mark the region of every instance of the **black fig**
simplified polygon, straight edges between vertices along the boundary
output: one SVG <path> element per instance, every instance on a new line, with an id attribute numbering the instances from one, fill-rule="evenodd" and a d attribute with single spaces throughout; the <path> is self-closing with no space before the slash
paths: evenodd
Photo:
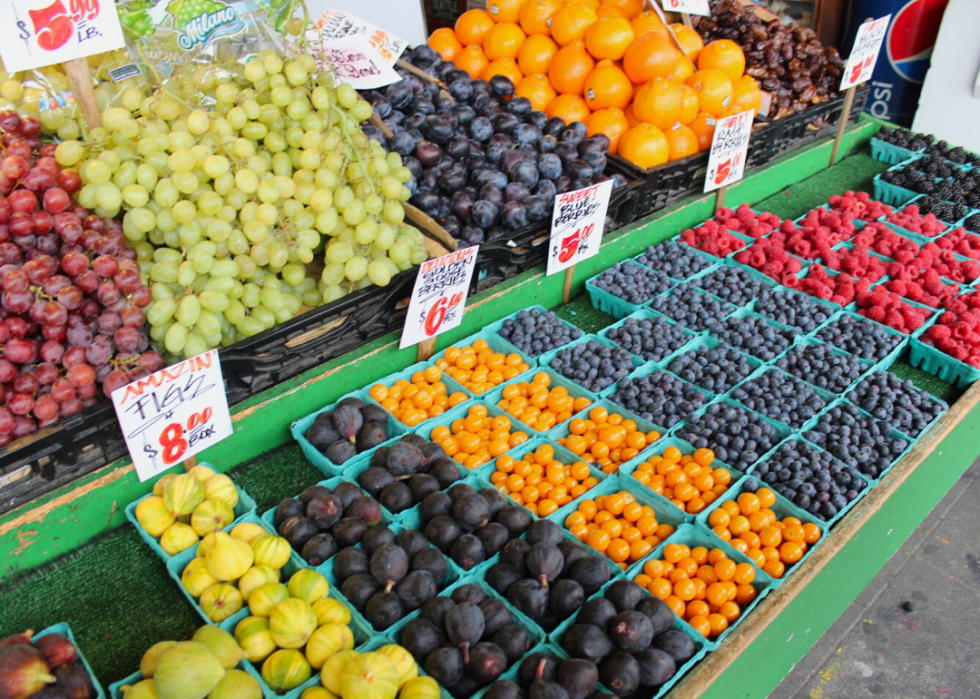
<path id="1" fill-rule="evenodd" d="M 354 575 L 366 575 L 370 573 L 370 558 L 368 553 L 363 549 L 349 547 L 342 550 L 338 553 L 334 562 L 334 574 L 337 580 L 341 582 Z"/>
<path id="2" fill-rule="evenodd" d="M 38 638 L 34 643 L 34 648 L 42 654 L 50 669 L 56 669 L 64 665 L 74 663 L 78 656 L 78 649 L 67 637 L 58 633 L 50 633 Z"/>
<path id="3" fill-rule="evenodd" d="M 283 522 L 292 517 L 305 517 L 305 505 L 300 501 L 292 498 L 288 498 L 281 501 L 275 510 L 274 519 L 274 525 L 278 532 Z"/>
<path id="4" fill-rule="evenodd" d="M 360 542 L 368 527 L 366 523 L 359 519 L 345 517 L 337 522 L 331 529 L 331 533 L 339 547 L 343 548 L 355 546 Z"/>
<path id="5" fill-rule="evenodd" d="M 411 570 L 426 570 L 431 573 L 437 583 L 441 582 L 445 577 L 448 572 L 448 565 L 444 555 L 437 549 L 430 546 L 416 554 L 412 561 Z"/>
<path id="6" fill-rule="evenodd" d="M 462 530 L 453 518 L 449 516 L 441 515 L 435 517 L 428 522 L 425 529 L 425 534 L 431 543 L 444 552 L 448 552 L 454 541 L 462 535 Z"/>
<path id="7" fill-rule="evenodd" d="M 495 488 L 487 488 L 480 493 L 487 502 L 490 513 L 490 518 L 494 521 L 498 512 L 509 505 L 507 498 L 500 491 Z"/>
<path id="8" fill-rule="evenodd" d="M 376 423 L 380 425 L 387 431 L 387 426 L 389 418 L 388 414 L 381 406 L 373 404 L 366 404 L 361 409 L 362 418 L 365 424 L 372 423 Z"/>
<path id="9" fill-rule="evenodd" d="M 359 407 L 351 404 L 340 405 L 333 411 L 332 422 L 337 430 L 344 439 L 349 441 L 353 444 L 356 439 L 356 435 L 363 425 L 363 419 Z"/>
<path id="10" fill-rule="evenodd" d="M 452 511 L 452 500 L 448 494 L 441 492 L 437 492 L 429 495 L 422 500 L 419 507 L 419 513 L 423 523 L 428 523 L 434 518 L 440 516 L 450 516 Z"/>
<path id="11" fill-rule="evenodd" d="M 664 633 L 671 630 L 674 626 L 675 616 L 670 607 L 664 602 L 658 598 L 650 596 L 646 596 L 636 605 L 636 610 L 645 614 L 652 622 L 655 637 L 659 636 Z"/>
<path id="12" fill-rule="evenodd" d="M 556 579 L 561 572 L 564 564 L 564 559 L 557 547 L 551 544 L 542 542 L 533 544 L 525 556 L 525 563 L 529 576 L 539 581 L 543 587 L 547 588 L 550 582 Z"/>
<path id="13" fill-rule="evenodd" d="M 599 667 L 599 678 L 603 685 L 612 690 L 617 696 L 624 697 L 632 693 L 640 686 L 640 675 L 639 664 L 633 656 L 625 652 L 616 652 L 605 659 Z"/>
<path id="14" fill-rule="evenodd" d="M 377 498 L 386 486 L 396 481 L 395 476 L 385 467 L 372 465 L 359 475 L 357 479 L 359 485 L 372 497 Z"/>
<path id="15" fill-rule="evenodd" d="M 415 556 L 421 551 L 429 547 L 429 543 L 423 533 L 413 529 L 407 529 L 397 536 L 395 543 L 405 551 L 410 560 L 414 560 Z"/>
<path id="16" fill-rule="evenodd" d="M 328 495 L 332 493 L 327 487 L 320 485 L 315 485 L 304 489 L 299 498 L 300 502 L 305 506 L 314 498 L 323 495 Z"/>
<path id="17" fill-rule="evenodd" d="M 486 699 L 526 699 L 523 690 L 516 684 L 508 680 L 496 680 L 488 689 L 485 695 Z"/>
<path id="18" fill-rule="evenodd" d="M 523 576 L 527 574 L 526 555 L 531 546 L 524 539 L 511 539 L 500 552 L 500 562 L 510 566 L 516 570 Z"/>
<path id="19" fill-rule="evenodd" d="M 361 497 L 356 500 L 345 510 L 344 517 L 359 519 L 369 526 L 372 526 L 379 523 L 382 515 L 379 503 L 373 497 Z"/>
<path id="20" fill-rule="evenodd" d="M 696 647 L 693 641 L 687 636 L 679 631 L 670 630 L 656 637 L 652 644 L 653 648 L 664 651 L 673 657 L 677 665 L 682 665 L 694 655 L 696 651 Z"/>
<path id="21" fill-rule="evenodd" d="M 552 584 L 549 594 L 549 609 L 560 619 L 566 619 L 577 611 L 585 600 L 585 593 L 581 586 L 573 580 L 560 580 Z"/>
<path id="22" fill-rule="evenodd" d="M 478 538 L 472 534 L 463 534 L 453 542 L 449 554 L 453 561 L 464 570 L 468 571 L 481 563 L 487 558 L 482 544 Z"/>
<path id="23" fill-rule="evenodd" d="M 408 485 L 402 481 L 395 481 L 385 486 L 378 498 L 380 504 L 390 512 L 396 514 L 408 509 L 413 506 L 413 500 L 412 493 Z"/>
<path id="24" fill-rule="evenodd" d="M 464 672 L 459 682 L 448 688 L 448 691 L 454 699 L 468 699 L 474 695 L 484 684 L 472 676 Z"/>
<path id="25" fill-rule="evenodd" d="M 377 582 L 388 592 L 409 573 L 409 561 L 404 550 L 393 544 L 383 544 L 371 553 L 370 566 L 370 572 Z"/>
<path id="26" fill-rule="evenodd" d="M 445 623 L 445 617 L 448 611 L 456 605 L 449 597 L 439 596 L 427 602 L 423 605 L 420 611 L 419 618 L 429 621 L 439 629 L 441 634 Z"/>
<path id="27" fill-rule="evenodd" d="M 443 635 L 435 625 L 425 619 L 417 618 L 408 622 L 403 629 L 399 642 L 402 647 L 409 651 L 418 663 L 423 663 L 428 654 L 445 644 L 445 639 Z"/>
<path id="28" fill-rule="evenodd" d="M 585 659 L 597 664 L 616 650 L 608 635 L 601 629 L 590 624 L 575 624 L 567 633 L 562 643 L 564 650 L 572 657 Z"/>
<path id="29" fill-rule="evenodd" d="M 517 662 L 521 658 L 530 650 L 531 644 L 531 639 L 529 634 L 526 629 L 515 624 L 509 624 L 497 630 L 491 637 L 491 642 L 498 646 L 504 653 L 509 663 Z"/>
<path id="30" fill-rule="evenodd" d="M 394 589 L 395 593 L 399 596 L 406 611 L 414 611 L 437 595 L 437 587 L 435 579 L 428 571 L 418 570 L 409 573 Z"/>
<path id="31" fill-rule="evenodd" d="M 530 512 L 521 506 L 506 506 L 498 512 L 496 520 L 507 528 L 512 538 L 520 537 L 530 526 L 532 519 Z"/>
<path id="32" fill-rule="evenodd" d="M 559 550 L 562 552 L 565 562 L 562 572 L 561 577 L 566 577 L 572 565 L 579 560 L 590 555 L 589 550 L 574 540 L 570 539 L 565 539 L 557 545 Z"/>
<path id="33" fill-rule="evenodd" d="M 500 629 L 512 623 L 512 616 L 505 603 L 499 599 L 493 598 L 487 598 L 478 603 L 478 605 L 484 617 L 484 633 L 480 640 L 485 640 L 492 636 Z"/>
<path id="34" fill-rule="evenodd" d="M 408 476 L 414 474 L 421 468 L 423 457 L 421 450 L 415 445 L 410 442 L 404 440 L 400 440 L 391 446 L 388 455 L 388 468 L 395 477 Z"/>
<path id="35" fill-rule="evenodd" d="M 639 665 L 641 686 L 650 687 L 659 687 L 671 679 L 676 672 L 676 663 L 671 655 L 661 650 L 653 648 L 648 648 L 633 654 Z"/>
<path id="36" fill-rule="evenodd" d="M 458 604 L 447 612 L 444 623 L 447 635 L 451 643 L 461 649 L 464 657 L 464 661 L 468 660 L 469 649 L 476 644 L 483 635 L 484 625 L 484 619 L 482 613 L 477 605 L 466 603 Z"/>
<path id="37" fill-rule="evenodd" d="M 635 609 L 643 597 L 643 589 L 635 582 L 628 580 L 619 580 L 612 583 L 606 591 L 604 596 L 612 602 L 618 612 L 623 612 Z"/>
<path id="38" fill-rule="evenodd" d="M 341 587 L 341 592 L 354 608 L 363 613 L 368 602 L 381 588 L 371 575 L 352 575 L 345 580 Z"/>
<path id="39" fill-rule="evenodd" d="M 518 610 L 533 619 L 544 614 L 548 604 L 548 589 L 537 580 L 531 579 L 524 579 L 512 584 L 507 591 L 507 600 Z"/>
<path id="40" fill-rule="evenodd" d="M 575 621 L 580 624 L 591 624 L 601 629 L 606 629 L 611 621 L 615 618 L 617 611 L 614 605 L 609 600 L 604 597 L 597 597 L 583 604 Z"/>
<path id="41" fill-rule="evenodd" d="M 332 444 L 323 451 L 324 456 L 329 460 L 335 464 L 342 464 L 356 455 L 357 451 L 355 446 L 352 442 L 348 442 L 344 440 L 341 440 Z"/>
<path id="42" fill-rule="evenodd" d="M 333 493 L 337 497 L 341 500 L 345 512 L 357 500 L 364 496 L 363 491 L 354 483 L 344 482 L 337 485 Z"/>
<path id="43" fill-rule="evenodd" d="M 478 605 L 486 599 L 486 594 L 480 586 L 472 583 L 468 583 L 460 586 L 455 589 L 451 597 L 452 601 L 456 604 L 462 604 L 466 603 Z"/>
<path id="44" fill-rule="evenodd" d="M 439 482 L 435 477 L 428 474 L 419 473 L 414 475 L 409 478 L 407 483 L 410 491 L 412 502 L 417 503 L 422 501 L 429 495 L 439 491 L 440 487 Z"/>
<path id="45" fill-rule="evenodd" d="M 579 583 L 585 591 L 587 596 L 592 595 L 610 580 L 611 572 L 605 560 L 598 556 L 589 556 L 578 561 L 571 567 L 568 577 Z"/>
<path id="46" fill-rule="evenodd" d="M 54 670 L 53 674 L 57 679 L 56 684 L 72 699 L 90 699 L 96 695 L 92 679 L 84 665 L 77 663 L 70 665 L 63 665 Z"/>
<path id="47" fill-rule="evenodd" d="M 509 538 L 509 533 L 503 525 L 492 521 L 491 523 L 476 530 L 474 534 L 480 541 L 483 546 L 484 551 L 487 558 L 491 557 L 500 551 L 506 544 Z"/>
<path id="48" fill-rule="evenodd" d="M 630 610 L 619 614 L 613 619 L 608 628 L 608 632 L 611 639 L 618 648 L 627 652 L 636 652 L 648 647 L 653 639 L 653 627 L 649 618 L 640 611 Z"/>
<path id="49" fill-rule="evenodd" d="M 426 673 L 432 677 L 441 685 L 447 687 L 454 685 L 463 677 L 464 669 L 464 661 L 462 652 L 457 648 L 438 648 L 429 654 L 424 663 L 423 667 Z"/>
<path id="50" fill-rule="evenodd" d="M 362 550 L 369 556 L 378 548 L 385 544 L 395 545 L 396 541 L 395 534 L 386 526 L 379 525 L 368 529 L 362 538 L 361 543 Z"/>
<path id="51" fill-rule="evenodd" d="M 378 592 L 369 599 L 363 612 L 366 619 L 377 630 L 385 630 L 402 619 L 406 613 L 400 598 L 395 592 Z"/>
<path id="52" fill-rule="evenodd" d="M 499 563 L 488 569 L 486 579 L 488 584 L 497 592 L 502 595 L 506 596 L 507 592 L 511 585 L 525 577 L 513 567 L 506 564 Z"/>
<path id="53" fill-rule="evenodd" d="M 564 539 L 561 527 L 549 520 L 539 519 L 532 523 L 528 530 L 527 536 L 527 540 L 529 544 L 546 543 L 557 547 Z"/>
<path id="54" fill-rule="evenodd" d="M 456 483 L 447 491 L 451 498 L 454 504 L 464 496 L 478 494 L 474 487 L 467 483 Z"/>
<path id="55" fill-rule="evenodd" d="M 282 523 L 279 529 L 279 534 L 288 541 L 293 549 L 298 551 L 301 550 L 306 543 L 311 538 L 318 533 L 318 529 L 310 520 L 305 517 L 291 517 Z"/>
<path id="56" fill-rule="evenodd" d="M 338 550 L 338 546 L 332 536 L 328 533 L 321 533 L 314 536 L 305 543 L 301 550 L 300 555 L 310 566 L 317 567 L 336 554 Z"/>
<path id="57" fill-rule="evenodd" d="M 527 686 L 537 680 L 556 681 L 558 669 L 561 662 L 557 657 L 549 653 L 537 652 L 524 658 L 519 669 L 518 676 L 520 685 Z"/>
<path id="58" fill-rule="evenodd" d="M 479 493 L 473 492 L 454 500 L 452 515 L 463 531 L 470 532 L 483 526 L 489 522 L 490 511 L 487 502 Z M 459 484 L 450 489 L 450 496 L 453 496 L 452 490 L 458 488 Z"/>
<path id="59" fill-rule="evenodd" d="M 528 692 L 528 699 L 569 699 L 565 690 L 558 683 L 541 680 L 536 680 L 530 684 Z"/>
<path id="60" fill-rule="evenodd" d="M 326 530 L 333 526 L 341 517 L 343 513 L 342 503 L 337 497 L 332 494 L 319 495 L 308 502 L 305 512 L 307 518 L 317 527 L 321 530 Z"/>
<path id="61" fill-rule="evenodd" d="M 341 440 L 341 435 L 334 427 L 329 418 L 321 420 L 317 418 L 307 431 L 305 437 L 311 444 L 321 452 L 335 442 Z"/>
<path id="62" fill-rule="evenodd" d="M 378 446 L 388 439 L 387 431 L 383 424 L 375 423 L 364 423 L 355 438 L 355 442 L 358 452 L 363 452 Z"/>
<path id="63" fill-rule="evenodd" d="M 465 661 L 467 673 L 483 685 L 497 679 L 508 668 L 508 660 L 505 654 L 499 647 L 492 643 L 481 642 L 476 644 L 469 649 L 469 658 Z M 464 649 L 464 659 L 467 654 Z"/>
<path id="64" fill-rule="evenodd" d="M 599 677 L 598 670 L 594 664 L 588 661 L 580 659 L 570 659 L 560 666 L 558 672 L 558 683 L 568 693 L 569 699 L 585 699 L 593 693 L 598 685 Z"/>
<path id="65" fill-rule="evenodd" d="M 440 490 L 450 487 L 454 483 L 462 479 L 462 474 L 456 464 L 451 460 L 447 458 L 441 458 L 433 461 L 428 468 L 428 474 L 436 478 L 439 483 Z"/>

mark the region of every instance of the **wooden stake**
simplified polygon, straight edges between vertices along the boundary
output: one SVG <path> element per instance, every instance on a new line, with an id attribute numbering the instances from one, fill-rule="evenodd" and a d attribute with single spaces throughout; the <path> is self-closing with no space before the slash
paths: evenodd
<path id="1" fill-rule="evenodd" d="M 80 105 L 89 130 L 102 127 L 100 111 L 95 97 L 87 59 L 79 58 L 65 62 L 65 66 L 73 96 Z"/>
<path id="2" fill-rule="evenodd" d="M 424 80 L 428 81 L 437 85 L 444 89 L 448 89 L 448 86 L 442 81 L 409 63 L 401 59 L 397 59 L 396 65 Z"/>
<path id="3" fill-rule="evenodd" d="M 565 270 L 563 293 L 562 297 L 564 303 L 568 303 L 570 300 L 570 293 L 574 275 L 575 264 Z"/>
<path id="4" fill-rule="evenodd" d="M 690 15 L 689 13 L 681 13 L 682 23 L 687 27 L 693 29 L 693 26 Z"/>
<path id="5" fill-rule="evenodd" d="M 198 465 L 197 462 L 196 456 L 193 456 L 183 461 L 182 464 L 186 472 L 188 472 Z"/>
<path id="6" fill-rule="evenodd" d="M 846 90 L 844 104 L 830 158 L 829 165 L 834 166 L 837 155 L 849 118 L 853 103 L 856 90 L 856 86 L 852 86 Z"/>
<path id="7" fill-rule="evenodd" d="M 417 345 L 417 361 L 426 361 L 434 354 L 435 348 L 436 338 L 435 337 L 421 342 Z"/>
<path id="8" fill-rule="evenodd" d="M 715 213 L 724 206 L 728 187 L 729 186 L 725 185 L 716 190 Z"/>
<path id="9" fill-rule="evenodd" d="M 386 138 L 390 138 L 394 135 L 390 128 L 386 125 L 376 111 L 373 110 L 370 120 L 371 124 L 378 128 L 383 133 Z"/>

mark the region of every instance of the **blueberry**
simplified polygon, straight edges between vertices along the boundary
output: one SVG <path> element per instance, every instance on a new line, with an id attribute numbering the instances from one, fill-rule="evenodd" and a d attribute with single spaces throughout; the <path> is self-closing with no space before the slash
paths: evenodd
<path id="1" fill-rule="evenodd" d="M 485 142 L 489 140 L 493 134 L 493 126 L 490 120 L 483 116 L 473 119 L 469 126 L 470 133 L 473 139 L 479 142 Z"/>
<path id="2" fill-rule="evenodd" d="M 384 94 L 387 99 L 395 109 L 401 109 L 408 106 L 414 96 L 414 94 L 410 84 L 405 81 L 403 81 L 389 85 Z"/>
<path id="3" fill-rule="evenodd" d="M 539 181 L 537 186 L 532 191 L 533 195 L 540 197 L 545 200 L 546 204 L 549 208 L 552 207 L 557 191 L 555 184 L 549 180 L 545 179 Z"/>
<path id="4" fill-rule="evenodd" d="M 640 305 L 670 288 L 670 282 L 665 276 L 629 261 L 622 263 L 617 263 L 591 281 L 595 287 L 635 305 Z"/>
<path id="5" fill-rule="evenodd" d="M 537 357 L 543 353 L 562 346 L 581 337 L 582 331 L 564 324 L 552 310 L 541 314 L 539 309 L 532 308 L 518 312 L 513 319 L 506 319 L 497 333 L 520 350 L 533 357 Z"/>
<path id="6" fill-rule="evenodd" d="M 588 180 L 592 178 L 594 173 L 592 167 L 583 160 L 577 158 L 566 162 L 565 165 L 564 173 L 573 179 L 577 179 Z"/>
<path id="7" fill-rule="evenodd" d="M 511 178 L 515 181 L 525 185 L 529 188 L 533 187 L 538 183 L 539 179 L 538 167 L 534 162 L 530 162 L 523 160 L 514 167 L 511 172 Z"/>
<path id="8" fill-rule="evenodd" d="M 830 346 L 805 344 L 793 347 L 781 358 L 776 361 L 776 366 L 804 381 L 819 388 L 838 394 L 842 393 L 868 369 L 869 365 L 852 355 L 834 353 Z"/>
<path id="9" fill-rule="evenodd" d="M 538 150 L 542 153 L 553 153 L 558 145 L 558 140 L 553 136 L 547 135 L 542 137 L 538 145 Z"/>
<path id="10" fill-rule="evenodd" d="M 600 152 L 588 152 L 582 156 L 582 160 L 592 168 L 593 174 L 595 176 L 602 174 L 607 165 L 607 159 L 604 153 Z"/>
<path id="11" fill-rule="evenodd" d="M 724 265 L 702 277 L 702 287 L 716 296 L 737 306 L 743 306 L 747 305 L 760 296 L 763 290 L 771 287 L 759 281 L 742 268 Z"/>
<path id="12" fill-rule="evenodd" d="M 776 369 L 771 369 L 760 376 L 739 386 L 731 392 L 731 397 L 747 407 L 782 423 L 797 429 L 801 427 L 827 405 L 826 401 L 815 393 L 814 389 L 795 378 Z"/>
<path id="13" fill-rule="evenodd" d="M 545 220 L 551 218 L 551 213 L 548 204 L 544 198 L 539 196 L 529 196 L 521 201 L 527 212 L 527 217 L 530 222 Z"/>
<path id="14" fill-rule="evenodd" d="M 470 220 L 472 207 L 475 202 L 475 198 L 469 191 L 457 191 L 452 198 L 450 207 L 453 213 L 460 221 L 467 222 Z"/>
<path id="15" fill-rule="evenodd" d="M 520 124 L 513 130 L 513 135 L 516 142 L 523 143 L 536 144 L 540 142 L 543 136 L 539 128 L 531 124 Z"/>
<path id="16" fill-rule="evenodd" d="M 540 177 L 550 180 L 555 180 L 562 174 L 562 163 L 558 155 L 551 153 L 540 155 L 537 160 L 537 166 Z"/>
<path id="17" fill-rule="evenodd" d="M 415 150 L 417 142 L 413 135 L 406 131 L 403 131 L 394 135 L 388 142 L 388 147 L 390 151 L 398 153 L 403 156 L 407 156 Z"/>
<path id="18" fill-rule="evenodd" d="M 693 386 L 665 372 L 657 370 L 650 374 L 633 378 L 624 378 L 617 383 L 616 390 L 610 397 L 612 401 L 658 425 L 669 429 L 686 418 L 696 421 L 697 416 L 691 415 L 708 401 L 707 395 Z M 697 442 L 691 441 L 698 448 L 707 448 L 707 442 L 699 446 Z M 699 437 L 692 435 L 692 439 L 700 441 Z"/>
<path id="19" fill-rule="evenodd" d="M 562 134 L 566 127 L 564 120 L 559 117 L 553 117 L 548 120 L 542 130 L 547 135 L 558 137 Z"/>
<path id="20" fill-rule="evenodd" d="M 457 101 L 464 102 L 470 99 L 473 94 L 473 89 L 472 82 L 470 81 L 457 80 L 449 84 L 448 89 L 449 94 Z"/>
<path id="21" fill-rule="evenodd" d="M 796 334 L 793 329 L 779 329 L 760 317 L 750 315 L 743 318 L 730 317 L 722 321 L 710 321 L 707 327 L 711 336 L 755 357 L 764 361 L 771 361 L 791 345 Z"/>
<path id="22" fill-rule="evenodd" d="M 868 319 L 844 314 L 820 330 L 817 335 L 820 339 L 838 348 L 864 359 L 872 361 L 880 361 L 904 341 L 901 336 L 888 331 L 882 326 Z"/>
<path id="23" fill-rule="evenodd" d="M 764 454 L 772 449 L 780 441 L 780 434 L 774 427 L 760 416 L 735 405 L 722 402 L 717 402 L 708 406 L 700 420 L 694 420 L 700 416 L 695 415 L 678 430 L 677 436 L 688 441 L 695 439 L 703 442 L 706 447 L 714 450 L 718 459 L 743 472 L 752 465 Z M 719 438 L 735 435 L 743 436 L 743 443 L 736 445 L 730 439 L 727 446 L 720 445 Z"/>
<path id="24" fill-rule="evenodd" d="M 682 324 L 698 330 L 704 330 L 711 321 L 725 317 L 735 310 L 733 306 L 699 290 L 694 283 L 682 283 L 672 289 L 667 296 L 659 296 L 652 301 L 651 308 Z"/>
<path id="25" fill-rule="evenodd" d="M 782 324 L 795 327 L 805 333 L 811 333 L 820 325 L 830 319 L 834 311 L 814 301 L 808 296 L 790 291 L 766 289 L 762 291 L 756 301 L 755 312 Z"/>
<path id="26" fill-rule="evenodd" d="M 681 326 L 672 323 L 661 316 L 639 319 L 628 316 L 621 325 L 612 327 L 606 332 L 606 338 L 647 361 L 660 361 L 689 342 L 693 337 L 685 332 Z"/>
<path id="27" fill-rule="evenodd" d="M 512 114 L 506 113 L 502 113 L 492 118 L 492 121 L 495 133 L 502 134 L 511 134 L 521 122 L 517 117 Z"/>
<path id="28" fill-rule="evenodd" d="M 713 350 L 702 344 L 701 346 L 676 356 L 667 367 L 670 371 L 687 381 L 716 394 L 724 393 L 749 376 L 755 368 L 744 355 L 733 348 L 723 345 Z"/>
<path id="29" fill-rule="evenodd" d="M 484 184 L 479 191 L 478 198 L 489 201 L 498 206 L 502 206 L 505 202 L 503 190 L 492 183 Z"/>
<path id="30" fill-rule="evenodd" d="M 932 422 L 944 412 L 944 406 L 927 392 L 916 388 L 911 381 L 903 381 L 896 375 L 890 372 L 875 370 L 858 383 L 852 391 L 847 394 L 847 398 L 875 417 L 890 422 L 898 430 L 912 438 L 919 437 Z"/>
<path id="31" fill-rule="evenodd" d="M 802 436 L 827 450 L 845 464 L 875 479 L 893 463 L 908 446 L 908 441 L 894 433 L 892 423 L 862 415 L 858 407 L 846 402 L 832 408 L 821 415 L 813 428 Z M 834 479 L 839 486 L 863 485 L 860 479 L 856 479 L 845 470 Z"/>
<path id="32" fill-rule="evenodd" d="M 512 114 L 519 117 L 524 117 L 528 115 L 532 112 L 533 108 L 531 101 L 524 97 L 518 97 L 511 100 L 506 109 Z"/>
<path id="33" fill-rule="evenodd" d="M 636 261 L 643 265 L 661 272 L 674 279 L 683 281 L 711 266 L 709 261 L 684 243 L 667 242 L 656 245 L 649 246 L 643 254 L 637 257 Z"/>
<path id="34" fill-rule="evenodd" d="M 505 201 L 512 201 L 523 202 L 530 194 L 529 188 L 524 184 L 517 182 L 511 182 L 504 188 L 504 197 Z"/>
<path id="35" fill-rule="evenodd" d="M 595 340 L 559 350 L 551 364 L 551 369 L 584 387 L 595 392 L 601 391 L 618 380 L 626 377 L 633 369 L 633 363 L 630 354 L 619 347 L 611 348 Z"/>

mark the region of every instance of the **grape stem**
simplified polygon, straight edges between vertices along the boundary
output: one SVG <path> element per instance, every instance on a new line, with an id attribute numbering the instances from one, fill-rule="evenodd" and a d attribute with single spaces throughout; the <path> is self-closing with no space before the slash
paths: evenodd
<path id="1" fill-rule="evenodd" d="M 354 143 L 347 129 L 347 122 L 343 114 L 339 110 L 337 106 L 332 104 L 331 107 L 332 110 L 337 110 L 340 117 L 341 126 L 344 136 L 354 153 L 356 159 L 361 170 L 361 177 L 367 182 L 372 194 L 376 194 L 374 186 L 363 163 L 359 150 Z"/>

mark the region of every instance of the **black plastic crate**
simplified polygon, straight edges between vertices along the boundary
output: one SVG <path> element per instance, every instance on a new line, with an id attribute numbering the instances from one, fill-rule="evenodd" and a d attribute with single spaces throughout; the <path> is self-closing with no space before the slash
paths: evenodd
<path id="1" fill-rule="evenodd" d="M 497 284 L 512 278 L 529 269 L 546 263 L 550 233 L 550 220 L 543 220 L 526 227 L 507 238 L 498 238 L 481 245 L 478 260 L 479 291 L 483 291 Z M 642 183 L 634 181 L 613 191 L 607 213 L 604 235 L 637 220 L 636 199 Z"/>
<path id="2" fill-rule="evenodd" d="M 829 136 L 834 135 L 843 113 L 845 97 L 842 95 L 834 99 L 779 120 L 772 121 L 770 126 L 766 130 L 766 150 L 764 162 L 777 158 L 791 151 Z M 855 95 L 848 123 L 856 123 L 870 93 L 870 85 L 865 85 L 855 91 Z"/>

